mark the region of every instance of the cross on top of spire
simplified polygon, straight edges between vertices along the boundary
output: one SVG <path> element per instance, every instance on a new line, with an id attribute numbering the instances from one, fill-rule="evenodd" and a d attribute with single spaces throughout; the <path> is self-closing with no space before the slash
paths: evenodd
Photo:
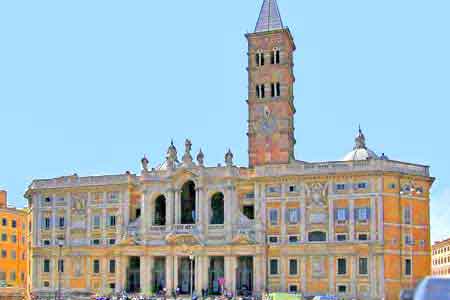
<path id="1" fill-rule="evenodd" d="M 280 29 L 284 29 L 283 24 L 276 0 L 264 0 L 259 17 L 255 30 L 256 33 L 261 32 L 270 31 Z"/>

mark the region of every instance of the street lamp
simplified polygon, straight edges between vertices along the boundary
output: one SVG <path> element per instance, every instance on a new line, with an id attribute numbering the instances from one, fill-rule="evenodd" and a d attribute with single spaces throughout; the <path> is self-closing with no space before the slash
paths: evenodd
<path id="1" fill-rule="evenodd" d="M 190 286 L 190 292 L 191 298 L 192 300 L 193 294 L 193 265 L 194 257 L 193 252 L 190 252 L 189 256 L 190 264 L 190 280 L 189 278 Z"/>
<path id="2" fill-rule="evenodd" d="M 64 241 L 61 239 L 59 239 L 58 242 L 59 253 L 58 260 L 58 269 L 57 267 L 58 273 L 58 300 L 61 300 L 61 280 L 62 264 L 61 260 L 62 254 L 62 249 Z"/>

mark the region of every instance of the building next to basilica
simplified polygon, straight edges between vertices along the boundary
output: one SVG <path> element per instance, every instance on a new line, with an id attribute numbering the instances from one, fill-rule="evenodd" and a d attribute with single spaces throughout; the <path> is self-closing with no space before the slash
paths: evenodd
<path id="1" fill-rule="evenodd" d="M 224 290 L 237 294 L 252 293 L 258 295 L 265 291 L 299 292 L 305 295 L 330 294 L 346 298 L 395 300 L 402 288 L 411 287 L 431 271 L 429 191 L 434 180 L 429 173 L 429 167 L 392 160 L 384 155 L 379 156 L 368 148 L 364 134 L 359 129 L 353 150 L 339 161 L 307 162 L 294 159 L 294 81 L 293 64 L 295 45 L 290 30 L 283 26 L 276 0 L 265 0 L 254 32 L 246 35 L 248 42 L 248 105 L 249 109 L 248 138 L 249 167 L 239 167 L 234 164 L 232 151 L 225 153 L 225 165 L 212 167 L 204 165 L 204 153 L 191 153 L 192 143 L 187 139 L 181 154 L 172 143 L 162 164 L 153 168 L 145 157 L 141 161 L 142 173 L 87 177 L 74 175 L 45 180 L 34 180 L 26 193 L 32 212 L 33 233 L 32 248 L 32 294 L 42 296 L 55 294 L 60 286 L 64 297 L 78 298 L 92 293 L 121 292 L 153 294 L 162 291 L 169 293 L 176 289 L 182 294 L 200 293 L 218 294 Z"/>

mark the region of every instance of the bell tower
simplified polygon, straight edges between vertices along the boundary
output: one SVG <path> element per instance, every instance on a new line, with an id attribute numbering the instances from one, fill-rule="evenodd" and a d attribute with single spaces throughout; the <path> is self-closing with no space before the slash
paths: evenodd
<path id="1" fill-rule="evenodd" d="M 253 167 L 268 164 L 286 164 L 294 160 L 294 147 L 295 143 L 294 130 L 294 119 L 295 110 L 293 102 L 293 86 L 295 79 L 293 72 L 293 54 L 295 50 L 295 45 L 289 29 L 284 27 L 276 0 L 264 0 L 256 27 L 254 32 L 246 35 L 248 42 L 248 106 L 249 110 L 248 133 L 249 166 Z"/>

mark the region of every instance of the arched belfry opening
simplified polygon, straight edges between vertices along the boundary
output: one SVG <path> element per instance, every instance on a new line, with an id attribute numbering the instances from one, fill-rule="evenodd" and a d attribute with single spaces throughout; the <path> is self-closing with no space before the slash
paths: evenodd
<path id="1" fill-rule="evenodd" d="M 211 201 L 211 205 L 210 224 L 216 225 L 223 224 L 224 224 L 224 197 L 223 193 L 217 193 L 212 196 Z"/>
<path id="2" fill-rule="evenodd" d="M 196 194 L 195 183 L 191 181 L 187 181 L 182 187 L 181 192 L 181 224 L 195 224 L 195 220 L 196 216 L 195 217 L 196 205 Z"/>
<path id="3" fill-rule="evenodd" d="M 154 205 L 154 215 L 153 224 L 157 226 L 165 226 L 166 224 L 166 199 L 164 195 L 160 195 L 160 196 L 156 198 Z"/>

